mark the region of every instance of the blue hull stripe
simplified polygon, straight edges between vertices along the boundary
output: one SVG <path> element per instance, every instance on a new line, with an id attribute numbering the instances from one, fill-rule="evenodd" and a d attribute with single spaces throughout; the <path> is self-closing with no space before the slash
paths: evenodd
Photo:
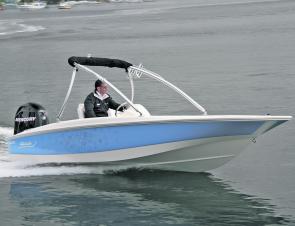
<path id="1" fill-rule="evenodd" d="M 204 122 L 149 124 L 139 124 L 120 126 L 107 127 L 89 128 L 84 128 L 73 130 L 62 131 L 25 137 L 21 137 L 10 142 L 9 147 L 10 153 L 15 154 L 58 155 L 56 154 L 71 154 L 86 153 L 101 152 L 122 149 L 173 142 L 196 139 L 226 136 L 249 135 L 253 133 L 264 123 L 263 121 L 245 122 L 236 122 L 230 121 L 228 122 Z"/>

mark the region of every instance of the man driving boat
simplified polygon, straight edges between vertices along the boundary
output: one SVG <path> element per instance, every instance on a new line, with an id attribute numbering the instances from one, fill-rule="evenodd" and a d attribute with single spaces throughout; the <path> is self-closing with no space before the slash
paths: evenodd
<path id="1" fill-rule="evenodd" d="M 97 117 L 108 117 L 108 109 L 110 108 L 116 110 L 120 105 L 113 100 L 109 94 L 107 94 L 108 88 L 107 84 L 100 80 L 95 81 L 95 90 L 87 96 L 84 102 L 85 112 L 85 116 L 86 118 Z M 123 111 L 125 107 L 120 107 L 122 108 L 118 109 L 119 111 Z"/>

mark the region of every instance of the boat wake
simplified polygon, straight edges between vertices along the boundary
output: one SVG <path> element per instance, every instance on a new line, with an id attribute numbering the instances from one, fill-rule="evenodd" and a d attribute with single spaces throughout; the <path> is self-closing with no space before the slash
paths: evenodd
<path id="1" fill-rule="evenodd" d="M 40 166 L 35 166 L 28 163 L 22 162 L 4 162 L 0 160 L 0 178 L 9 177 L 28 177 L 35 176 L 58 175 L 63 175 L 86 174 L 104 174 L 104 169 L 102 168 L 83 166 L 44 166 L 46 167 Z"/>
<path id="2" fill-rule="evenodd" d="M 30 162 L 23 162 L 19 161 L 19 162 L 9 160 L 9 158 L 4 158 L 1 155 L 0 160 L 0 178 L 17 177 L 27 177 L 38 176 L 61 175 L 66 175 L 89 174 L 114 174 L 126 170 L 126 168 L 118 167 L 117 166 L 109 167 L 89 165 L 35 165 Z"/>
<path id="3" fill-rule="evenodd" d="M 9 127 L 1 127 L 0 125 L 0 154 L 2 158 L 2 153 L 4 153 L 7 148 L 7 138 L 13 135 L 13 128 Z M 1 157 L 0 160 L 1 162 Z"/>
<path id="4" fill-rule="evenodd" d="M 37 26 L 24 24 L 22 20 L 0 20 L 0 36 L 10 35 L 19 33 L 32 32 L 40 31 L 46 29 L 42 26 Z"/>

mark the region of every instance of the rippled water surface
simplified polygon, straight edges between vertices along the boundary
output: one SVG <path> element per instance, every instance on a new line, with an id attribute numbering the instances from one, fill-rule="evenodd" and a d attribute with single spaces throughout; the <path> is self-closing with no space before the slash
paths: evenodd
<path id="1" fill-rule="evenodd" d="M 23 11 L 16 9 L 7 9 L 0 12 L 0 211 L 1 225 L 295 225 L 295 140 L 295 126 L 293 120 L 265 134 L 229 164 L 208 173 L 199 174 L 189 173 L 134 170 L 120 172 L 119 168 L 106 172 L 102 167 L 82 165 L 37 167 L 10 160 L 7 148 L 7 138 L 12 135 L 14 114 L 19 105 L 30 101 L 42 104 L 48 111 L 50 119 L 53 123 L 65 96 L 71 75 L 71 69 L 67 62 L 68 57 L 73 55 L 118 58 L 137 64 L 142 63 L 147 68 L 158 73 L 181 88 L 205 107 L 210 114 L 250 114 L 295 115 L 295 63 L 295 1 L 280 0 L 242 0 L 153 0 L 155 1 L 117 2 L 75 6 L 70 10 L 60 10 L 55 6 L 35 11 Z M 175 94 L 152 81 L 143 78 L 136 81 L 135 102 L 144 104 L 154 115 L 175 114 L 199 114 L 195 109 Z M 78 76 L 63 119 L 75 118 L 77 105 L 92 91 L 94 78 L 82 72 Z M 98 69 L 108 79 L 129 95 L 129 84 L 125 74 L 115 69 Z M 121 99 L 113 93 L 114 99 Z"/>

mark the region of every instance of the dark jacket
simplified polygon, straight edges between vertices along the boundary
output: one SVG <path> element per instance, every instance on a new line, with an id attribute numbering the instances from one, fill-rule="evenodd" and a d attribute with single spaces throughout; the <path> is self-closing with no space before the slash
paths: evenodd
<path id="1" fill-rule="evenodd" d="M 108 113 L 107 112 L 109 108 L 116 110 L 120 105 L 121 104 L 116 103 L 108 94 L 108 97 L 102 100 L 98 98 L 97 94 L 96 94 L 93 92 L 92 91 L 87 97 L 84 102 L 85 112 L 85 116 L 86 118 L 97 117 L 108 117 Z"/>

